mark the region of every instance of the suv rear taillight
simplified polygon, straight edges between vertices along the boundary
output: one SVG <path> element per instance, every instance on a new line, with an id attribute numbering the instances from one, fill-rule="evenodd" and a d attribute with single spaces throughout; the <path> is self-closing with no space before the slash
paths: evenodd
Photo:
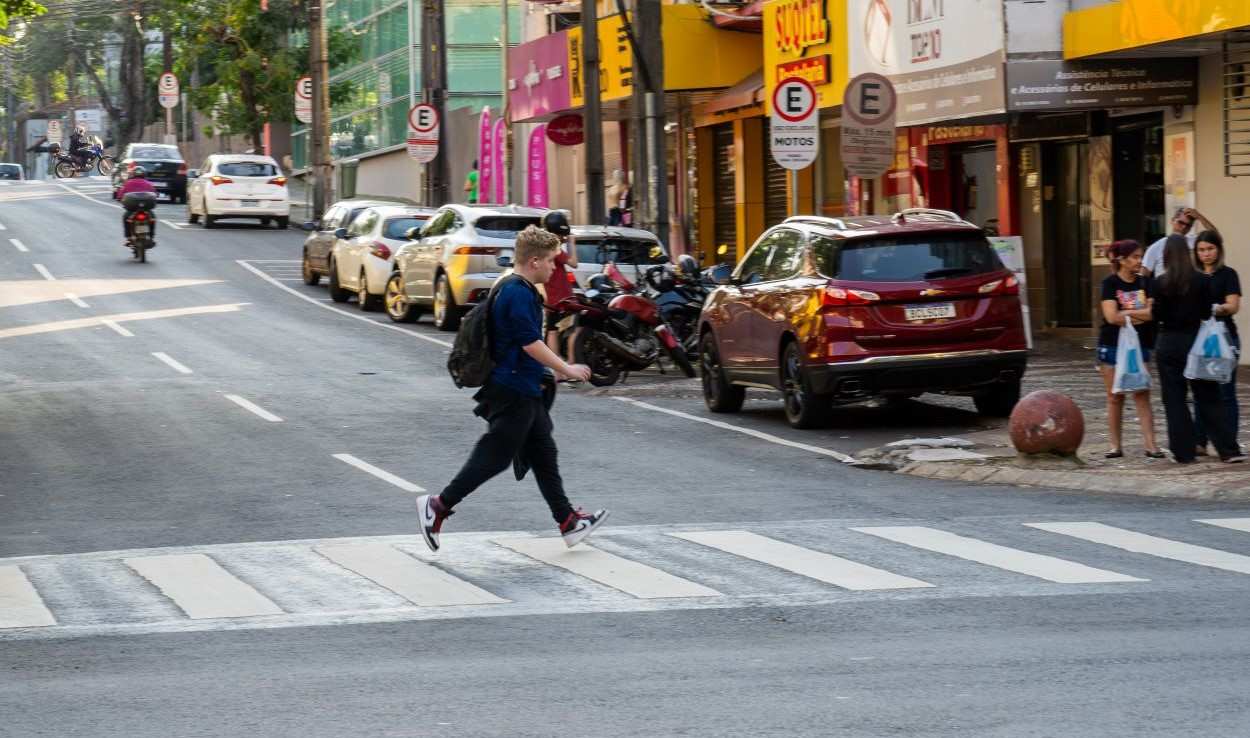
<path id="1" fill-rule="evenodd" d="M 977 291 L 981 294 L 1004 295 L 1019 295 L 1019 283 L 1016 277 L 1013 275 L 1005 278 L 992 281 L 982 285 Z"/>
<path id="2" fill-rule="evenodd" d="M 234 182 L 230 179 L 219 175 L 214 175 L 209 179 L 213 185 L 220 185 Z"/>
<path id="3" fill-rule="evenodd" d="M 391 252 L 388 246 L 381 242 L 375 242 L 370 249 L 370 253 L 376 257 L 385 260 L 389 260 L 391 257 Z"/>
<path id="4" fill-rule="evenodd" d="M 276 185 L 281 186 L 285 186 L 287 182 L 287 178 L 284 176 L 279 176 L 273 178 L 268 181 L 268 184 Z"/>
<path id="5" fill-rule="evenodd" d="M 177 174 L 182 175 L 186 175 L 188 172 L 188 165 L 184 162 L 179 165 L 177 170 Z"/>
<path id="6" fill-rule="evenodd" d="M 838 307 L 856 305 L 869 305 L 880 301 L 880 296 L 876 293 L 863 290 L 842 288 L 830 284 L 825 287 L 822 297 L 822 306 L 829 307 Z"/>
<path id="7" fill-rule="evenodd" d="M 456 255 L 466 255 L 493 256 L 499 253 L 499 247 L 469 246 L 458 246 L 453 253 Z"/>

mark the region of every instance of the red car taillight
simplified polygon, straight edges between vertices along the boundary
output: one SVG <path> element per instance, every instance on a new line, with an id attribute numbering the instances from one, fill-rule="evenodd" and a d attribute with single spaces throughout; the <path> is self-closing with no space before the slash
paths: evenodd
<path id="1" fill-rule="evenodd" d="M 215 175 L 209 178 L 213 185 L 220 185 L 228 183 L 233 183 L 231 179 L 219 175 Z"/>
<path id="2" fill-rule="evenodd" d="M 977 291 L 981 294 L 1006 295 L 1019 295 L 1019 283 L 1016 277 L 1013 275 L 1005 278 L 992 281 L 981 286 Z"/>
<path id="3" fill-rule="evenodd" d="M 391 257 L 391 252 L 388 246 L 381 242 L 374 242 L 373 246 L 371 247 L 370 252 L 375 257 L 385 260 L 389 260 Z"/>
<path id="4" fill-rule="evenodd" d="M 279 176 L 273 178 L 268 181 L 268 184 L 276 185 L 281 186 L 285 186 L 287 182 L 287 178 L 284 176 Z"/>
<path id="5" fill-rule="evenodd" d="M 188 167 L 185 162 L 179 165 L 177 170 L 177 174 L 182 175 L 186 175 L 188 172 Z"/>
<path id="6" fill-rule="evenodd" d="M 880 301 L 880 296 L 873 292 L 863 290 L 842 288 L 830 284 L 825 287 L 822 297 L 822 306 L 840 307 L 854 305 L 868 305 Z"/>
<path id="7" fill-rule="evenodd" d="M 492 256 L 499 254 L 499 248 L 495 247 L 471 246 L 459 246 L 452 252 L 456 255 L 469 255 Z"/>
<path id="8" fill-rule="evenodd" d="M 576 274 L 571 271 L 566 272 L 567 280 L 570 284 L 576 286 L 577 284 Z"/>

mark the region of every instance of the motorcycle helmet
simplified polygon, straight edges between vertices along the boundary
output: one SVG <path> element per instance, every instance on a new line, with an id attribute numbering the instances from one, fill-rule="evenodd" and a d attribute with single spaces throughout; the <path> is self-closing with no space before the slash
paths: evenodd
<path id="1" fill-rule="evenodd" d="M 58 143 L 51 143 L 49 146 L 49 152 L 55 155 L 60 153 L 62 146 Z"/>
<path id="2" fill-rule="evenodd" d="M 563 210 L 552 210 L 543 217 L 542 224 L 543 229 L 561 238 L 567 237 L 571 232 L 567 217 Z"/>
<path id="3" fill-rule="evenodd" d="M 130 178 L 145 178 L 147 173 L 145 168 L 141 166 L 136 166 L 130 173 Z"/>
<path id="4" fill-rule="evenodd" d="M 678 258 L 677 266 L 684 275 L 689 278 L 696 278 L 699 274 L 699 266 L 697 261 L 692 255 L 684 254 Z"/>

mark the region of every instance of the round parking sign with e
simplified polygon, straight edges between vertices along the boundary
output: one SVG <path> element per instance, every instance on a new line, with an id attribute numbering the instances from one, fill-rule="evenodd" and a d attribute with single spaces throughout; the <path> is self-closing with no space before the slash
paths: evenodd
<path id="1" fill-rule="evenodd" d="M 793 77 L 779 82 L 773 93 L 773 107 L 774 115 L 787 122 L 796 123 L 807 121 L 815 114 L 817 103 L 817 94 L 813 85 L 805 79 Z"/>
<path id="2" fill-rule="evenodd" d="M 305 76 L 297 80 L 295 88 L 294 103 L 294 113 L 297 120 L 306 124 L 310 123 L 312 119 L 312 103 L 313 89 L 311 77 Z"/>
<path id="3" fill-rule="evenodd" d="M 863 126 L 894 126 L 897 99 L 893 85 L 886 77 L 872 73 L 865 73 L 857 76 L 850 81 L 844 93 L 844 112 L 856 123 Z"/>
<path id="4" fill-rule="evenodd" d="M 816 160 L 819 150 L 819 124 L 817 107 L 818 99 L 816 91 L 812 84 L 803 78 L 791 77 L 780 81 L 773 92 L 769 137 L 770 153 L 777 164 L 786 169 L 799 170 L 811 165 Z"/>
<path id="5" fill-rule="evenodd" d="M 169 72 L 165 72 L 158 78 L 158 100 L 161 106 L 167 108 L 173 108 L 178 104 L 180 92 L 179 80 L 175 75 Z"/>
<path id="6" fill-rule="evenodd" d="M 408 123 L 407 148 L 409 155 L 420 163 L 425 164 L 437 157 L 441 132 L 440 121 L 437 109 L 430 104 L 420 103 L 411 108 L 408 115 Z"/>

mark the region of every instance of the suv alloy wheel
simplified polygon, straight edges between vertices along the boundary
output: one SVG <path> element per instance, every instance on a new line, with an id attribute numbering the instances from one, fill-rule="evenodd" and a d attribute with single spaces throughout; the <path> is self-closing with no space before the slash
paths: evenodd
<path id="1" fill-rule="evenodd" d="M 745 388 L 730 384 L 727 379 L 721 366 L 715 338 L 710 330 L 705 332 L 700 342 L 701 383 L 706 406 L 714 413 L 732 413 L 740 411 L 745 401 Z"/>
<path id="2" fill-rule="evenodd" d="M 803 361 L 798 341 L 789 341 L 782 353 L 782 373 L 783 401 L 786 417 L 791 426 L 800 429 L 820 427 L 828 422 L 832 414 L 832 396 L 817 394 L 810 390 L 803 374 Z"/>

